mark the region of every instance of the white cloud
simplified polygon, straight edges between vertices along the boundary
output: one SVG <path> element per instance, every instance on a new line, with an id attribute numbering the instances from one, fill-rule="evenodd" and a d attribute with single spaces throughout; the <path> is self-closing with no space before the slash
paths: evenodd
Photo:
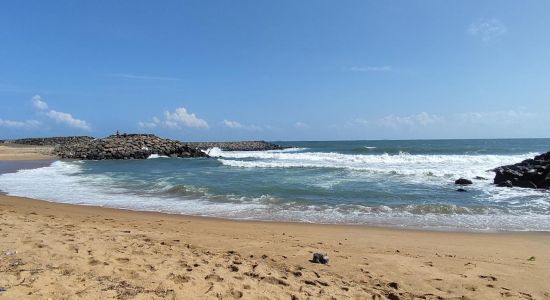
<path id="1" fill-rule="evenodd" d="M 294 128 L 300 129 L 304 129 L 309 127 L 309 125 L 303 122 L 299 122 L 301 121 L 297 122 L 294 124 Z"/>
<path id="2" fill-rule="evenodd" d="M 233 129 L 242 129 L 246 130 L 259 131 L 263 130 L 262 128 L 256 125 L 252 124 L 243 124 L 237 121 L 229 120 L 225 120 L 222 122 L 224 126 Z"/>
<path id="3" fill-rule="evenodd" d="M 354 66 L 350 68 L 351 71 L 356 72 L 395 72 L 396 70 L 390 66 L 386 66 L 388 65 L 384 66 Z"/>
<path id="4" fill-rule="evenodd" d="M 5 120 L 0 118 L 0 127 L 10 128 L 21 129 L 35 129 L 40 127 L 42 122 L 35 120 L 16 121 L 10 120 Z"/>
<path id="5" fill-rule="evenodd" d="M 89 123 L 83 120 L 78 119 L 74 118 L 71 114 L 62 112 L 60 112 L 53 110 L 51 110 L 46 113 L 48 117 L 58 123 L 64 124 L 69 126 L 72 127 L 89 131 L 91 130 L 91 127 Z"/>
<path id="6" fill-rule="evenodd" d="M 172 112 L 165 111 L 165 124 L 169 127 L 179 128 L 180 126 L 196 128 L 207 128 L 209 127 L 208 123 L 204 120 L 199 118 L 193 113 L 188 112 L 185 107 L 181 107 Z"/>
<path id="7" fill-rule="evenodd" d="M 165 127 L 175 129 L 179 129 L 183 127 L 198 128 L 209 128 L 208 123 L 204 120 L 199 118 L 193 113 L 189 113 L 185 107 L 180 107 L 173 112 L 165 111 L 164 116 L 164 120 L 160 120 L 159 118 L 155 117 L 152 118 L 152 121 L 142 121 L 138 122 L 138 126 L 144 128 L 148 128 Z"/>
<path id="8" fill-rule="evenodd" d="M 484 112 L 470 112 L 457 114 L 456 119 L 461 122 L 477 125 L 489 126 L 494 125 L 506 126 L 513 125 L 520 125 L 526 123 L 533 123 L 548 118 L 548 116 L 540 113 L 529 112 L 522 110 L 516 110 L 512 109 L 510 110 Z"/>
<path id="9" fill-rule="evenodd" d="M 523 136 L 529 133 L 536 135 L 543 131 L 542 128 L 548 128 L 548 120 L 550 120 L 550 113 L 541 111 L 539 112 L 527 111 L 524 109 L 509 109 L 509 110 L 466 112 L 453 113 L 444 115 L 432 114 L 426 112 L 405 116 L 390 115 L 376 119 L 357 119 L 347 123 L 346 127 L 364 127 L 388 133 L 384 129 L 391 130 L 397 132 L 415 132 L 424 134 L 437 132 L 443 136 L 446 134 L 453 136 L 467 132 L 472 136 L 487 134 L 488 135 L 506 136 L 510 137 L 517 136 Z"/>
<path id="10" fill-rule="evenodd" d="M 58 123 L 67 125 L 71 127 L 85 130 L 90 131 L 91 127 L 89 123 L 83 120 L 78 119 L 73 117 L 70 113 L 61 112 L 53 110 L 48 111 L 43 113 L 48 117 Z M 37 109 L 41 111 L 45 111 L 49 108 L 47 103 L 40 95 L 36 95 L 32 97 L 33 106 Z"/>
<path id="11" fill-rule="evenodd" d="M 39 110 L 46 110 L 48 109 L 48 105 L 43 99 L 40 95 L 34 95 L 32 99 L 34 107 Z"/>
<path id="12" fill-rule="evenodd" d="M 226 127 L 231 128 L 243 128 L 243 125 L 240 123 L 236 121 L 226 120 L 224 120 L 223 123 Z"/>
<path id="13" fill-rule="evenodd" d="M 421 113 L 413 115 L 405 116 L 401 116 L 389 115 L 377 120 L 373 122 L 368 121 L 364 120 L 357 120 L 362 123 L 366 125 L 375 125 L 381 127 L 395 128 L 408 127 L 416 127 L 420 126 L 424 127 L 436 123 L 441 122 L 445 119 L 443 117 L 425 112 L 421 112 Z"/>
<path id="14" fill-rule="evenodd" d="M 170 77 L 152 76 L 144 75 L 126 74 L 113 74 L 110 76 L 116 77 L 130 79 L 150 80 L 167 81 L 178 81 L 182 79 L 178 78 Z"/>
<path id="15" fill-rule="evenodd" d="M 162 125 L 160 119 L 156 117 L 154 117 L 153 116 L 152 121 L 148 122 L 141 122 L 143 121 L 138 122 L 138 126 L 144 128 L 148 128 L 150 129 L 155 128 L 161 125 Z"/>
<path id="16" fill-rule="evenodd" d="M 499 20 L 495 18 L 489 19 L 481 19 L 471 24 L 468 29 L 468 33 L 473 36 L 477 36 L 481 38 L 485 42 L 490 42 L 498 39 L 503 36 L 507 33 L 507 28 L 504 23 Z"/>

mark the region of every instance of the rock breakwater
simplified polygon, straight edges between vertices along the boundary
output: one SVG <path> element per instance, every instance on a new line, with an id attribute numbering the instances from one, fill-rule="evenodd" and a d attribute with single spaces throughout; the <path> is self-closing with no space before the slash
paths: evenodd
<path id="1" fill-rule="evenodd" d="M 494 184 L 504 187 L 519 187 L 541 189 L 550 189 L 550 152 L 536 156 L 532 159 L 528 159 L 516 164 L 498 167 L 493 170 L 495 173 Z"/>
<path id="2" fill-rule="evenodd" d="M 5 140 L 4 143 L 25 145 L 42 146 L 56 146 L 62 144 L 78 143 L 87 142 L 92 140 L 95 138 L 88 136 L 70 136 L 66 137 L 58 137 L 36 138 L 27 138 L 11 140 Z"/>
<path id="3" fill-rule="evenodd" d="M 54 153 L 61 158 L 68 159 L 100 160 L 111 159 L 144 159 L 153 154 L 172 157 L 208 157 L 208 155 L 196 148 L 175 140 L 164 139 L 151 134 L 117 134 L 101 139 L 97 139 L 68 143 L 63 143 L 56 146 Z"/>
<path id="4" fill-rule="evenodd" d="M 281 150 L 287 148 L 282 146 L 264 141 L 238 141 L 234 142 L 191 142 L 185 143 L 191 147 L 198 148 L 202 150 L 206 150 L 215 147 L 225 151 L 256 151 L 277 150 Z"/>

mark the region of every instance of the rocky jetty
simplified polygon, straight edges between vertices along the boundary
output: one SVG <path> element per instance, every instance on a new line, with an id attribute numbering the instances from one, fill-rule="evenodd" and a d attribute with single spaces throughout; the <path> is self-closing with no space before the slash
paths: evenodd
<path id="1" fill-rule="evenodd" d="M 550 189 L 550 152 L 547 153 L 536 156 L 532 159 L 528 159 L 516 164 L 499 167 L 493 170 L 495 173 L 494 184 L 504 187 L 519 187 L 541 189 Z"/>
<path id="2" fill-rule="evenodd" d="M 22 139 L 8 140 L 4 141 L 4 143 L 8 143 L 25 145 L 42 146 L 55 146 L 63 144 L 79 143 L 86 142 L 93 140 L 95 138 L 88 136 L 71 136 L 67 137 L 59 137 L 37 138 L 26 138 Z"/>
<path id="3" fill-rule="evenodd" d="M 185 143 L 191 147 L 198 148 L 204 150 L 216 147 L 222 150 L 227 151 L 256 151 L 277 150 L 281 150 L 287 148 L 276 144 L 271 143 L 264 141 L 239 141 L 235 142 L 191 142 Z"/>
<path id="4" fill-rule="evenodd" d="M 115 159 L 144 159 L 153 154 L 172 157 L 208 157 L 208 155 L 196 148 L 174 140 L 164 139 L 151 134 L 117 134 L 101 139 L 86 140 L 78 142 L 66 143 L 62 143 L 57 145 L 53 152 L 61 158 L 72 159 L 96 160 Z"/>

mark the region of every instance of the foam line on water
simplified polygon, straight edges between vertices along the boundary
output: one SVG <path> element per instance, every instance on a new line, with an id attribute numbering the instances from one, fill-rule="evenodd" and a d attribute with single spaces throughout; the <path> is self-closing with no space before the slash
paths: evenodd
<path id="1" fill-rule="evenodd" d="M 486 171 L 501 165 L 513 163 L 536 155 L 536 153 L 528 153 L 520 155 L 413 155 L 406 153 L 402 153 L 394 155 L 387 154 L 371 155 L 347 154 L 328 152 L 297 152 L 293 153 L 275 152 L 231 152 L 212 149 L 221 163 L 228 166 L 246 168 L 335 168 L 382 173 L 408 175 L 447 176 L 487 176 Z"/>
<path id="2" fill-rule="evenodd" d="M 319 223 L 338 223 L 412 227 L 449 230 L 550 230 L 550 219 L 548 215 L 549 197 L 539 197 L 532 201 L 538 202 L 542 212 L 535 212 L 528 207 L 511 212 L 504 209 L 489 206 L 476 208 L 453 205 L 441 205 L 415 204 L 390 207 L 385 205 L 370 206 L 362 205 L 323 205 L 301 204 L 288 199 L 281 199 L 268 195 L 262 195 L 258 197 L 248 197 L 236 195 L 216 195 L 203 188 L 191 186 L 176 186 L 169 182 L 161 181 L 152 183 L 147 194 L 136 193 L 118 184 L 107 174 L 88 174 L 84 172 L 85 163 L 65 162 L 57 161 L 46 167 L 0 175 L 0 189 L 11 195 L 29 197 L 57 202 L 131 209 L 242 219 L 274 220 Z M 522 193 L 527 190 L 509 189 L 500 189 L 509 193 Z M 505 196 L 501 200 L 497 197 L 492 201 L 507 201 Z M 518 202 L 519 208 L 528 201 Z M 529 193 L 541 193 L 529 189 Z M 529 206 L 535 205 L 529 201 Z"/>
<path id="3" fill-rule="evenodd" d="M 170 157 L 162 155 L 156 154 L 152 154 L 146 159 L 151 159 L 164 158 L 168 158 Z"/>

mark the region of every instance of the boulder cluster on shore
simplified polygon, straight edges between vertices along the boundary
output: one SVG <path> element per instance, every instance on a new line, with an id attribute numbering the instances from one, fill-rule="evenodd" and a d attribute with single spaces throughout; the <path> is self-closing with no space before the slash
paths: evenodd
<path id="1" fill-rule="evenodd" d="M 493 170 L 496 174 L 494 180 L 494 184 L 504 187 L 519 187 L 541 189 L 550 189 L 550 152 L 549 152 L 536 156 L 532 159 L 528 159 L 516 164 L 498 167 Z"/>

